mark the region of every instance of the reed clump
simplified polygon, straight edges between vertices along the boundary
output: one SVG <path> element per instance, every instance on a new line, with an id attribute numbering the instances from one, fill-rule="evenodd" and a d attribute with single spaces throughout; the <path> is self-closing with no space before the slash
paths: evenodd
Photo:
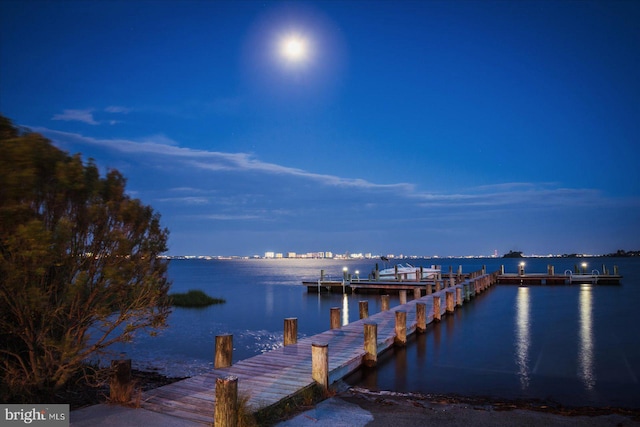
<path id="1" fill-rule="evenodd" d="M 169 295 L 174 306 L 192 308 L 205 307 L 216 304 L 222 304 L 226 302 L 224 299 L 211 297 L 200 290 L 190 290 L 185 293 L 174 293 Z"/>

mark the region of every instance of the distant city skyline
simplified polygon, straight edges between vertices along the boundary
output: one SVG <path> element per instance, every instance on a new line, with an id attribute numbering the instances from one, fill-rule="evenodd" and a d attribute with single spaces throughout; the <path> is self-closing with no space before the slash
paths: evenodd
<path id="1" fill-rule="evenodd" d="M 102 173 L 114 167 L 126 177 L 129 194 L 154 208 L 170 231 L 168 255 L 196 254 L 251 255 L 290 250 L 305 253 L 327 247 L 334 253 L 418 254 L 448 256 L 516 251 L 528 253 L 607 253 L 640 248 L 640 26 L 640 1 L 386 1 L 159 1 L 0 1 L 0 114 L 47 137 L 64 150 L 94 159 Z"/>

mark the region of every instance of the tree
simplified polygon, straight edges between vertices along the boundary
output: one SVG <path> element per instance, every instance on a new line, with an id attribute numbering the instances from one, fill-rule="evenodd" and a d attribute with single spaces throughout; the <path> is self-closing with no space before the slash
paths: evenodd
<path id="1" fill-rule="evenodd" d="M 170 285 L 166 276 L 167 262 L 157 256 L 166 250 L 168 231 L 160 227 L 160 216 L 149 207 L 125 194 L 126 180 L 117 170 L 110 170 L 103 179 L 92 160 L 84 164 L 79 154 L 71 156 L 55 147 L 40 134 L 19 130 L 7 118 L 0 116 L 0 384 L 0 400 L 7 401 L 42 395 L 62 387 L 81 369 L 88 359 L 105 353 L 112 343 L 130 341 L 139 330 L 154 333 L 156 328 L 164 326 L 171 309 L 167 292 Z"/>

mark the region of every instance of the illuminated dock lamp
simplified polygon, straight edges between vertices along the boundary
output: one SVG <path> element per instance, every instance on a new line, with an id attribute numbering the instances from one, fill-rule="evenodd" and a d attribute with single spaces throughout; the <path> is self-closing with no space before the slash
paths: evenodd
<path id="1" fill-rule="evenodd" d="M 359 281 L 359 270 L 355 270 L 355 279 Z"/>
<path id="2" fill-rule="evenodd" d="M 348 272 L 348 268 L 346 266 L 342 268 L 343 272 L 343 280 L 346 281 L 347 279 Z"/>
<path id="3" fill-rule="evenodd" d="M 524 276 L 525 274 L 525 269 L 524 271 L 525 263 L 523 262 L 521 262 L 518 267 L 518 273 L 520 276 Z"/>
<path id="4" fill-rule="evenodd" d="M 587 263 L 585 262 L 584 262 L 581 264 L 582 268 L 582 274 L 586 274 Z"/>

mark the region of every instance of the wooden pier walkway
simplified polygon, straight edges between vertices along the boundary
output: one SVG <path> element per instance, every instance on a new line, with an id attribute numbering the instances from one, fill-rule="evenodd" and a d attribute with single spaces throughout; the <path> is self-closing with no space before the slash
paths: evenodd
<path id="1" fill-rule="evenodd" d="M 378 313 L 336 329 L 300 339 L 296 343 L 238 362 L 230 367 L 216 369 L 206 374 L 193 377 L 165 386 L 144 392 L 140 404 L 145 409 L 208 425 L 212 425 L 214 415 L 216 378 L 234 376 L 238 378 L 238 397 L 247 399 L 247 406 L 254 412 L 276 404 L 316 385 L 312 375 L 312 344 L 326 344 L 328 348 L 328 383 L 332 384 L 360 367 L 366 354 L 364 333 L 365 323 L 377 323 L 377 356 L 393 345 L 396 339 L 396 311 L 406 311 L 406 336 L 413 334 L 417 328 L 416 305 L 421 302 L 426 308 L 426 324 L 430 323 L 458 307 L 496 282 L 497 272 L 479 276 Z"/>

